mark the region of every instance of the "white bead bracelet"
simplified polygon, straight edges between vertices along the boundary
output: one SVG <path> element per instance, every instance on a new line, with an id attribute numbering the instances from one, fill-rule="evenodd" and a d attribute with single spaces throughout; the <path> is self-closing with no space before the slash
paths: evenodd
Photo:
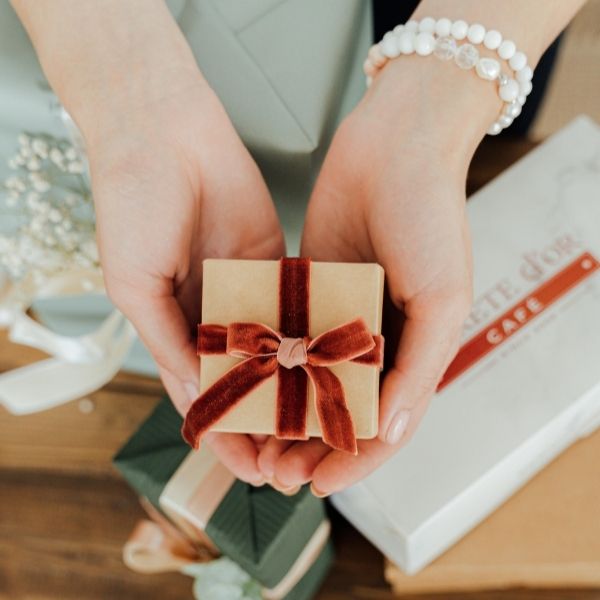
<path id="1" fill-rule="evenodd" d="M 533 72 L 524 53 L 517 50 L 515 43 L 510 40 L 504 40 L 499 32 L 494 30 L 487 31 L 483 25 L 477 24 L 468 25 L 465 21 L 459 20 L 453 22 L 446 18 L 435 19 L 431 17 L 425 17 L 420 21 L 410 20 L 404 25 L 399 25 L 385 34 L 381 41 L 370 48 L 364 67 L 368 85 L 389 60 L 402 55 L 409 55 L 415 53 L 423 57 L 433 54 L 440 59 L 447 61 L 453 60 L 461 68 L 465 70 L 473 69 L 481 79 L 498 82 L 498 94 L 505 104 L 500 115 L 489 128 L 487 134 L 496 135 L 511 125 L 514 119 L 520 114 L 527 97 L 531 93 Z M 511 71 L 510 75 L 503 72 L 500 61 L 495 58 L 480 55 L 476 45 L 482 45 L 489 50 L 494 50 L 502 61 L 507 61 Z M 466 43 L 456 44 L 466 39 Z"/>

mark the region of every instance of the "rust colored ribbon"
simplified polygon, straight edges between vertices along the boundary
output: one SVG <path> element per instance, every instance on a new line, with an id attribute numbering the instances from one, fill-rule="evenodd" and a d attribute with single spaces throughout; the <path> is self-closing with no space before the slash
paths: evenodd
<path id="1" fill-rule="evenodd" d="M 226 354 L 244 359 L 228 371 L 193 403 L 186 416 L 182 430 L 183 436 L 192 447 L 198 448 L 203 434 L 249 393 L 264 381 L 277 373 L 276 436 L 283 439 L 307 439 L 306 422 L 308 399 L 308 379 L 312 382 L 317 413 L 324 442 L 334 448 L 356 454 L 357 448 L 354 425 L 346 403 L 342 383 L 328 367 L 348 361 L 381 367 L 383 356 L 383 337 L 372 335 L 363 319 L 356 319 L 326 332 L 313 339 L 309 338 L 309 295 L 310 259 L 285 258 L 280 260 L 279 332 L 259 323 L 232 323 L 227 326 L 204 324 L 199 325 L 198 354 Z"/>

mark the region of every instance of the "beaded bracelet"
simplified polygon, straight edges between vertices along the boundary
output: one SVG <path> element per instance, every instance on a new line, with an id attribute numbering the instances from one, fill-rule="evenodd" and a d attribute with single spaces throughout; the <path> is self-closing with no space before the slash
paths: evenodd
<path id="1" fill-rule="evenodd" d="M 420 21 L 410 20 L 404 25 L 399 25 L 385 34 L 381 41 L 371 47 L 363 67 L 369 86 L 375 76 L 389 60 L 399 56 L 416 53 L 421 56 L 427 56 L 433 53 L 439 59 L 447 61 L 453 60 L 461 69 L 468 70 L 473 68 L 481 79 L 498 82 L 498 94 L 505 104 L 500 115 L 492 124 L 486 133 L 496 135 L 511 125 L 514 119 L 520 114 L 528 96 L 532 90 L 533 69 L 528 65 L 526 54 L 517 50 L 515 43 L 510 40 L 503 40 L 502 35 L 496 30 L 487 31 L 482 24 L 469 25 L 463 20 L 452 21 L 446 18 L 436 19 L 427 16 Z M 512 73 L 503 73 L 500 61 L 489 57 L 481 57 L 476 45 L 481 45 L 490 50 L 495 50 L 499 58 L 508 63 Z M 467 38 L 467 42 L 460 45 L 456 43 Z"/>

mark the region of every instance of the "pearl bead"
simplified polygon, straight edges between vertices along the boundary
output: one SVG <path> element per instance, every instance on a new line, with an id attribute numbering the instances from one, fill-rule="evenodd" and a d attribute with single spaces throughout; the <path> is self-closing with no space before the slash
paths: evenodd
<path id="1" fill-rule="evenodd" d="M 452 23 L 451 30 L 451 35 L 457 40 L 463 40 L 467 35 L 468 28 L 468 24 L 463 20 L 457 20 Z"/>
<path id="2" fill-rule="evenodd" d="M 365 75 L 372 77 L 376 74 L 378 70 L 375 66 L 370 59 L 366 59 L 364 63 L 363 64 L 363 71 Z"/>
<path id="3" fill-rule="evenodd" d="M 485 47 L 491 50 L 496 50 L 501 45 L 502 41 L 502 35 L 496 30 L 489 30 L 485 35 L 483 44 L 484 43 Z"/>
<path id="4" fill-rule="evenodd" d="M 388 32 L 380 43 L 380 49 L 384 56 L 390 58 L 394 58 L 400 55 L 400 50 L 398 46 L 398 42 L 396 36 Z"/>
<path id="5" fill-rule="evenodd" d="M 505 102 L 511 102 L 515 100 L 519 94 L 519 84 L 514 79 L 510 79 L 506 84 L 500 86 L 499 91 L 500 98 Z"/>
<path id="6" fill-rule="evenodd" d="M 510 67 L 515 71 L 518 71 L 523 68 L 527 65 L 527 56 L 521 51 L 517 52 L 510 58 L 509 63 Z"/>
<path id="7" fill-rule="evenodd" d="M 368 54 L 368 58 L 375 67 L 380 68 L 384 66 L 388 59 L 384 56 L 378 44 L 372 46 L 369 50 Z"/>
<path id="8" fill-rule="evenodd" d="M 497 122 L 502 128 L 506 128 L 510 126 L 512 124 L 513 120 L 512 118 L 506 115 L 502 115 L 498 118 Z"/>
<path id="9" fill-rule="evenodd" d="M 394 27 L 393 32 L 395 35 L 399 35 L 405 28 L 406 27 L 402 24 L 399 24 Z"/>
<path id="10" fill-rule="evenodd" d="M 522 107 L 517 103 L 519 102 L 514 101 L 506 106 L 504 110 L 504 114 L 514 119 L 520 115 L 522 111 Z"/>
<path id="11" fill-rule="evenodd" d="M 505 60 L 509 60 L 515 54 L 516 50 L 516 46 L 514 42 L 510 40 L 503 41 L 498 49 L 498 54 L 501 58 Z"/>
<path id="12" fill-rule="evenodd" d="M 462 69 L 467 70 L 473 68 L 477 63 L 479 59 L 479 52 L 473 45 L 469 43 L 465 43 L 459 47 L 456 54 L 455 59 L 456 64 Z"/>
<path id="13" fill-rule="evenodd" d="M 490 58 L 485 57 L 479 60 L 476 66 L 476 71 L 479 77 L 483 79 L 491 81 L 497 79 L 500 73 L 500 64 L 497 60 Z"/>
<path id="14" fill-rule="evenodd" d="M 523 96 L 527 96 L 531 93 L 532 89 L 532 83 L 531 81 L 528 81 L 521 83 L 519 87 L 519 95 Z"/>
<path id="15" fill-rule="evenodd" d="M 433 33 L 435 30 L 436 20 L 431 17 L 425 17 L 420 21 L 418 30 L 420 32 Z"/>
<path id="16" fill-rule="evenodd" d="M 418 31 L 419 23 L 415 20 L 410 19 L 412 20 L 407 21 L 405 25 L 405 29 L 408 31 L 412 32 L 416 32 Z"/>
<path id="17" fill-rule="evenodd" d="M 533 71 L 531 67 L 527 65 L 523 68 L 517 71 L 516 75 L 516 79 L 520 82 L 530 81 L 532 79 L 533 75 Z"/>
<path id="18" fill-rule="evenodd" d="M 457 49 L 457 44 L 453 37 L 447 36 L 439 37 L 436 41 L 436 45 L 434 51 L 436 57 L 442 60 L 451 60 L 455 56 Z"/>
<path id="19" fill-rule="evenodd" d="M 451 31 L 452 22 L 447 18 L 441 18 L 436 22 L 435 31 L 436 34 L 441 37 L 445 37 L 450 35 Z"/>
<path id="20" fill-rule="evenodd" d="M 496 122 L 494 122 L 489 128 L 487 132 L 488 135 L 498 135 L 502 130 L 502 128 L 500 124 Z"/>
<path id="21" fill-rule="evenodd" d="M 421 32 L 416 36 L 415 43 L 415 49 L 417 54 L 421 56 L 426 56 L 430 55 L 433 51 L 435 46 L 435 39 L 431 33 L 425 32 Z"/>
<path id="22" fill-rule="evenodd" d="M 398 37 L 397 42 L 401 54 L 409 55 L 413 53 L 415 49 L 414 43 L 415 37 L 413 33 L 405 29 Z"/>
<path id="23" fill-rule="evenodd" d="M 467 39 L 473 44 L 480 44 L 483 42 L 486 32 L 485 27 L 480 24 L 474 24 L 469 27 L 467 34 Z"/>
<path id="24" fill-rule="evenodd" d="M 526 102 L 526 96 L 520 95 L 517 97 L 517 101 L 519 105 L 523 106 Z"/>

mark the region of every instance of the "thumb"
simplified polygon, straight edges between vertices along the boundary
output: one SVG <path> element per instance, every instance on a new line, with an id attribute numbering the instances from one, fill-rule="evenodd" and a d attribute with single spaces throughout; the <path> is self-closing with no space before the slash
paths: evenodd
<path id="1" fill-rule="evenodd" d="M 127 290 L 126 292 L 112 292 L 110 296 L 118 307 L 133 324 L 144 344 L 148 349 L 158 365 L 161 375 L 173 402 L 180 412 L 184 412 L 198 395 L 199 383 L 199 361 L 196 355 L 195 339 L 184 313 L 173 295 L 153 296 Z"/>

